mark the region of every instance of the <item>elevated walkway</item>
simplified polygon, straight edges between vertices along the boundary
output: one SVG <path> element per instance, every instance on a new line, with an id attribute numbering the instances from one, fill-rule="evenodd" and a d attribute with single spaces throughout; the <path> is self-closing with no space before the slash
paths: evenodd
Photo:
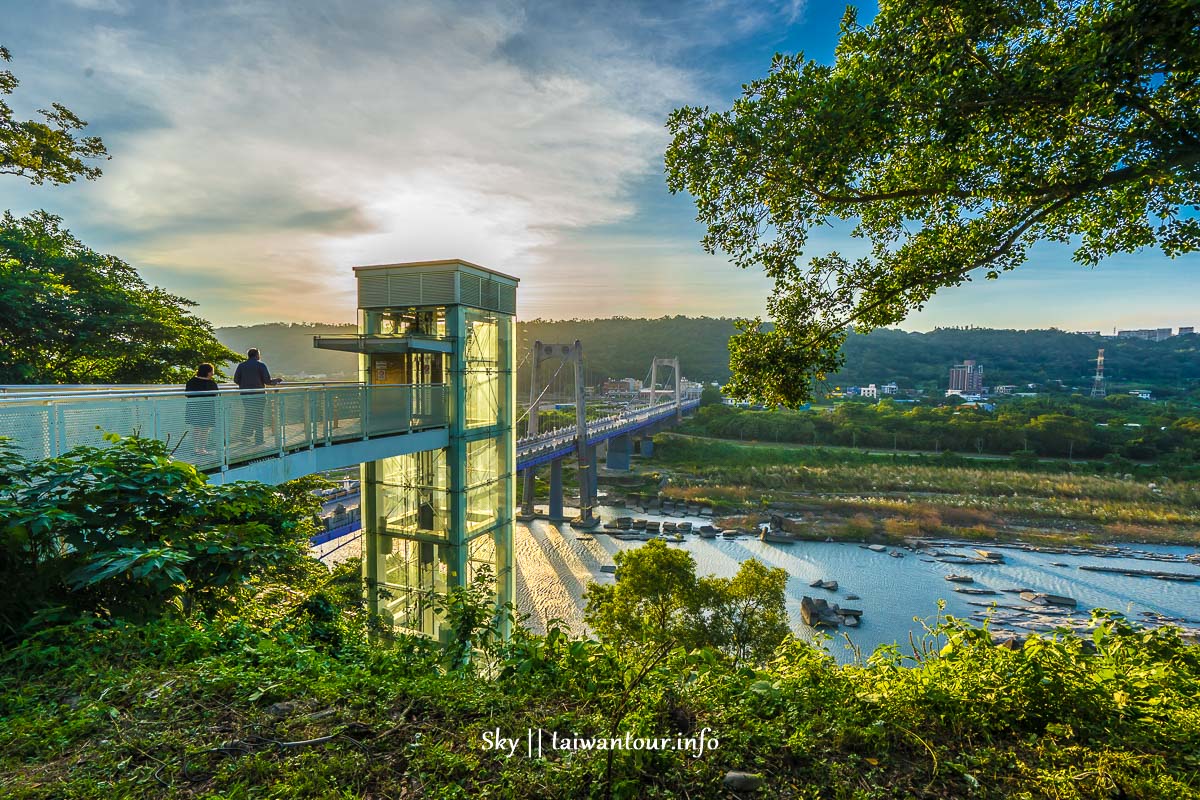
<path id="1" fill-rule="evenodd" d="M 175 458 L 193 464 L 217 483 L 248 480 L 278 483 L 311 473 L 355 465 L 372 460 L 445 446 L 448 441 L 448 408 L 444 385 L 366 385 L 351 382 L 283 386 L 250 393 L 226 388 L 206 396 L 187 396 L 180 388 L 156 386 L 0 386 L 0 435 L 10 437 L 28 459 L 52 458 L 80 445 L 103 446 L 105 433 L 142 436 L 165 441 Z"/>
<path id="2" fill-rule="evenodd" d="M 446 389 L 444 385 L 367 385 L 356 383 L 326 383 L 282 386 L 252 393 L 224 387 L 214 395 L 189 397 L 180 388 L 156 386 L 0 386 L 0 436 L 10 437 L 27 459 L 53 458 L 81 445 L 104 446 L 106 433 L 143 436 L 164 441 L 175 457 L 209 474 L 215 484 L 249 479 L 275 484 L 316 472 L 345 467 L 392 456 L 445 447 L 448 442 L 448 415 Z M 655 425 L 698 406 L 695 400 L 638 408 L 587 422 L 589 446 Z M 522 470 L 551 462 L 575 451 L 578 443 L 573 426 L 517 441 L 517 469 Z"/>

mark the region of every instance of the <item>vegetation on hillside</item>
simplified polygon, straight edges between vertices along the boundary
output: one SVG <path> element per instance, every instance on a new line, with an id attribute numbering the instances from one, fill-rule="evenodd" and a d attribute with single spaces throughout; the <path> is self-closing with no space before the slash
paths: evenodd
<path id="1" fill-rule="evenodd" d="M 38 479 L 40 512 L 15 517 L 13 503 L 4 506 L 4 551 L 28 557 L 30 525 L 52 540 L 86 527 L 111 543 L 119 535 L 146 537 L 179 553 L 202 537 L 207 545 L 185 551 L 195 560 L 229 563 L 251 533 L 256 547 L 285 555 L 246 563 L 234 580 L 213 572 L 127 569 L 91 574 L 91 585 L 56 584 L 76 613 L 17 631 L 0 654 L 0 791 L 11 798 L 374 797 L 661 798 L 730 796 L 722 781 L 730 770 L 746 772 L 741 796 L 783 797 L 1196 798 L 1200 724 L 1200 649 L 1184 644 L 1174 628 L 1138 631 L 1115 619 L 1097 617 L 1090 638 L 1034 635 L 1016 649 L 994 646 L 986 630 L 939 617 L 911 651 L 888 647 L 845 667 L 780 628 L 780 575 L 750 563 L 730 582 L 699 578 L 684 555 L 653 543 L 624 555 L 616 585 L 590 589 L 596 638 L 573 637 L 554 627 L 543 637 L 518 629 L 509 641 L 494 636 L 486 583 L 429 600 L 446 609 L 453 634 L 448 645 L 380 630 L 364 612 L 357 563 L 330 570 L 294 549 L 311 511 L 271 487 L 243 484 L 222 500 L 219 525 L 174 524 L 169 516 L 196 500 L 192 475 L 146 443 L 124 440 L 110 454 L 82 449 Z M 78 553 L 62 546 L 38 551 L 35 561 L 54 575 L 78 568 Z M 71 485 L 69 465 L 90 465 L 103 478 L 95 490 Z M 3 497 L 30 497 L 7 453 Z M 79 497 L 97 501 L 102 512 L 91 522 L 77 513 Z M 257 521 L 244 526 L 224 524 L 239 507 Z M 7 561 L 2 579 L 29 565 Z M 176 602 L 189 593 L 209 599 L 201 604 Z M 653 748 L 623 749 L 623 743 L 648 740 Z M 122 471 L 135 490 L 120 495 Z M 540 731 L 542 750 L 528 749 Z"/>
<path id="2" fill-rule="evenodd" d="M 1158 397 L 1184 393 L 1200 388 L 1200 336 L 1176 337 L 1160 342 L 1130 339 L 1103 339 L 1053 330 L 946 329 L 922 333 L 885 329 L 849 335 L 844 345 L 845 364 L 822 383 L 821 389 L 897 382 L 902 389 L 922 389 L 940 394 L 946 387 L 950 366 L 971 358 L 984 365 L 987 386 L 1045 384 L 1045 390 L 1058 391 L 1057 381 L 1090 389 L 1097 347 L 1106 348 L 1106 371 L 1112 386 L 1150 387 Z M 528 398 L 529 378 L 527 354 L 533 341 L 572 342 L 578 338 L 584 345 L 587 385 L 595 386 L 609 378 L 632 377 L 645 380 L 653 355 L 679 355 L 683 375 L 693 380 L 724 383 L 729 379 L 729 337 L 736 332 L 732 319 L 671 317 L 658 319 L 518 320 L 518 398 Z M 249 347 L 260 347 L 274 372 L 285 375 L 322 374 L 352 378 L 358 374 L 355 354 L 313 349 L 312 335 L 354 332 L 354 325 L 274 323 L 258 325 L 217 328 L 216 335 L 223 344 L 243 354 Z"/>

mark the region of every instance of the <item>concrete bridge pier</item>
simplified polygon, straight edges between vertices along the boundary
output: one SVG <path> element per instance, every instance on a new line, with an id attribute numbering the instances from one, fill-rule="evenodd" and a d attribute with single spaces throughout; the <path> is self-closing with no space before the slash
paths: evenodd
<path id="1" fill-rule="evenodd" d="M 523 493 L 521 506 L 515 516 L 519 521 L 531 521 L 534 517 L 534 502 L 536 475 L 536 467 L 531 466 L 522 471 L 523 477 Z"/>
<path id="2" fill-rule="evenodd" d="M 653 433 L 652 431 L 641 437 L 639 441 L 640 455 L 644 457 L 653 457 Z"/>
<path id="3" fill-rule="evenodd" d="M 563 491 L 562 470 L 563 464 L 562 459 L 556 459 L 551 462 L 549 489 L 549 509 L 548 518 L 550 522 L 559 523 L 565 520 L 563 509 Z"/>
<path id="4" fill-rule="evenodd" d="M 588 528 L 594 527 L 600 523 L 600 519 L 595 513 L 596 500 L 598 492 L 597 457 L 597 446 L 589 444 L 585 446 L 580 455 L 578 475 L 580 500 L 580 515 L 571 521 L 574 527 Z"/>
<path id="5" fill-rule="evenodd" d="M 632 453 L 632 438 L 628 433 L 608 439 L 606 466 L 609 470 L 629 471 L 631 467 L 630 461 Z"/>

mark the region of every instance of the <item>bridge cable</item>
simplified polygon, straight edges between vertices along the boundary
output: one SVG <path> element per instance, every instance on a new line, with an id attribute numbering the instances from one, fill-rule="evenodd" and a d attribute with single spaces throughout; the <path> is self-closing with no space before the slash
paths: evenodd
<path id="1" fill-rule="evenodd" d="M 561 371 L 567 362 L 562 360 L 559 365 L 558 369 L 550 379 L 546 386 L 534 401 L 530 405 L 525 412 L 515 420 L 514 425 L 527 417 L 529 413 L 541 400 L 549 389 L 554 380 Z"/>

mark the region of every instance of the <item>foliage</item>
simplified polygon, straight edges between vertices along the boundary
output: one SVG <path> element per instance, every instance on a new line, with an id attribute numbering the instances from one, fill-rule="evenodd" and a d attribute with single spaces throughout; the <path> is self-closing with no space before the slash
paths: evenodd
<path id="1" fill-rule="evenodd" d="M 721 391 L 718 387 L 710 385 L 706 385 L 701 393 L 700 402 L 700 406 L 706 406 L 722 404 L 722 395 Z"/>
<path id="2" fill-rule="evenodd" d="M 14 800 L 227 797 L 477 797 L 544 798 L 727 797 L 722 778 L 727 770 L 752 770 L 764 776 L 764 796 L 800 797 L 1054 797 L 1069 800 L 1119 796 L 1167 800 L 1195 797 L 1200 730 L 1200 650 L 1183 642 L 1177 629 L 1137 630 L 1116 619 L 1097 615 L 1088 641 L 1064 633 L 1031 637 L 1014 649 L 994 646 L 986 629 L 939 617 L 909 654 L 890 646 L 845 667 L 783 630 L 765 647 L 721 655 L 706 640 L 631 647 L 624 630 L 597 631 L 597 638 L 575 637 L 555 626 L 543 637 L 518 629 L 509 641 L 478 635 L 495 613 L 486 590 L 440 598 L 459 635 L 447 644 L 376 630 L 361 603 L 361 565 L 352 561 L 330 571 L 313 559 L 299 558 L 288 571 L 258 570 L 244 588 L 201 613 L 79 619 L 45 627 L 0 652 L 0 792 Z M 617 582 L 637 635 L 658 636 L 657 619 L 690 638 L 706 618 L 751 621 L 728 641 L 753 642 L 781 617 L 783 575 L 750 562 L 727 584 L 697 580 L 685 555 L 653 542 L 627 555 Z M 116 442 L 109 462 L 86 452 L 96 478 L 62 465 L 41 483 L 43 494 L 93 498 L 100 539 L 119 519 L 174 553 L 202 514 L 181 499 L 209 489 L 144 442 Z M 248 486 L 231 504 L 303 527 L 312 509 L 268 487 Z M 666 749 L 553 750 L 551 737 L 666 738 Z M 9 454 L 0 473 L 7 521 L 14 493 L 38 501 Z M 82 525 L 76 505 L 58 514 L 45 502 L 41 521 L 66 535 Z M 696 617 L 686 596 L 712 593 L 734 603 L 712 617 Z M 486 655 L 491 670 L 461 669 L 464 640 Z M 196 588 L 221 591 L 219 571 L 192 578 Z M 545 752 L 526 752 L 526 731 L 545 740 Z M 496 733 L 514 740 L 512 748 L 487 747 Z M 105 564 L 126 558 L 114 549 Z M 696 750 L 702 735 L 714 746 Z"/>
<path id="3" fill-rule="evenodd" d="M 38 110 L 44 121 L 17 119 L 3 97 L 12 93 L 19 84 L 11 70 L 0 70 L 0 174 L 20 175 L 36 185 L 48 181 L 55 185 L 71 183 L 80 176 L 90 180 L 101 176 L 101 170 L 85 160 L 107 158 L 106 149 L 98 136 L 76 138 L 76 132 L 88 124 L 60 103 L 53 103 L 50 109 Z M 11 62 L 11 53 L 0 45 L 0 61 Z"/>
<path id="4" fill-rule="evenodd" d="M 761 265 L 776 284 L 767 308 L 775 327 L 762 331 L 759 320 L 747 320 L 731 344 L 732 395 L 794 406 L 807 401 L 812 379 L 837 371 L 846 326 L 867 330 L 900 322 L 944 287 L 958 285 L 978 273 L 991 280 L 1023 263 L 1037 241 L 1075 242 L 1074 260 L 1091 266 L 1110 255 L 1155 246 L 1171 258 L 1200 246 L 1200 222 L 1183 209 L 1200 204 L 1200 112 L 1195 101 L 1200 82 L 1200 8 L 1195 3 L 1091 0 L 960 2 L 882 0 L 871 24 L 859 25 L 855 9 L 847 10 L 833 65 L 823 65 L 799 55 L 775 55 L 768 77 L 751 82 L 729 112 L 687 107 L 673 112 L 668 123 L 674 138 L 665 155 L 669 188 L 694 195 L 707 251 L 724 250 L 738 266 Z M 834 251 L 801 264 L 813 227 L 852 219 L 854 237 L 866 240 L 867 254 L 855 260 Z"/>
<path id="5" fill-rule="evenodd" d="M 615 555 L 617 582 L 611 585 L 592 584 L 587 590 L 586 623 L 601 636 L 621 644 L 658 646 L 687 640 L 691 634 L 691 625 L 698 602 L 694 559 L 687 551 L 667 547 L 666 543 L 656 540 L 636 549 L 619 551 Z"/>
<path id="6" fill-rule="evenodd" d="M 692 649 L 709 648 L 727 655 L 733 663 L 764 663 L 790 632 L 785 606 L 786 573 L 780 568 L 768 568 L 754 558 L 743 562 L 734 578 L 696 577 L 694 560 L 688 552 L 670 547 L 656 539 L 636 549 L 619 551 L 615 556 L 618 580 L 612 585 L 591 584 L 587 590 L 585 620 L 601 639 L 615 644 L 619 649 L 682 646 Z"/>
<path id="7" fill-rule="evenodd" d="M 99 254 L 77 240 L 54 215 L 39 211 L 19 219 L 6 212 L 0 222 L 0 383 L 148 383 L 181 382 L 194 373 L 200 362 L 219 364 L 239 357 L 216 340 L 210 325 L 187 310 L 195 303 L 147 285 L 129 265 L 114 256 Z"/>
<path id="8" fill-rule="evenodd" d="M 515 608 L 497 608 L 494 601 L 496 590 L 495 579 L 490 567 L 482 565 L 467 586 L 452 586 L 443 596 L 431 591 L 429 598 L 434 613 L 444 616 L 446 626 L 451 633 L 450 641 L 445 645 L 447 662 L 455 669 L 463 670 L 474 667 L 474 653 L 494 654 L 502 638 L 505 627 L 515 621 Z"/>
<path id="9" fill-rule="evenodd" d="M 698 621 L 703 631 L 702 645 L 714 647 L 729 655 L 734 666 L 749 664 L 763 664 L 790 635 L 790 627 L 784 600 L 788 574 L 781 568 L 769 568 L 756 559 L 751 558 L 741 563 L 738 571 L 732 579 L 705 577 L 699 580 L 699 603 L 702 613 Z"/>
<path id="10" fill-rule="evenodd" d="M 338 646 L 315 634 L 303 610 L 357 573 L 353 563 L 331 576 L 318 566 L 283 585 L 263 584 L 258 595 L 242 594 L 234 611 L 188 620 L 168 617 L 140 623 L 78 623 L 45 631 L 0 655 L 0 788 L 12 798 L 350 797 L 376 796 L 561 798 L 728 797 L 721 780 L 727 770 L 753 770 L 765 778 L 764 796 L 887 799 L 898 797 L 1054 797 L 1073 800 L 1118 796 L 1171 800 L 1198 796 L 1194 779 L 1200 742 L 1200 654 L 1171 628 L 1142 632 L 1101 616 L 1087 641 L 1065 635 L 1033 636 L 1015 650 L 993 646 L 985 630 L 940 618 L 910 654 L 891 647 L 843 667 L 810 644 L 789 637 L 768 662 L 751 669 L 727 663 L 706 650 L 674 649 L 647 668 L 639 653 L 618 651 L 613 640 L 572 637 L 555 628 L 546 637 L 520 632 L 501 653 L 496 675 L 438 669 L 439 655 L 417 639 L 368 639 L 359 605 L 334 606 Z M 616 737 L 718 738 L 716 749 L 606 752 L 550 750 L 551 736 L 608 736 L 619 716 Z M 544 756 L 526 754 L 526 730 L 542 729 Z M 485 747 L 496 730 L 518 740 L 515 752 Z"/>
<path id="11" fill-rule="evenodd" d="M 1045 458 L 1087 458 L 1107 461 L 1083 467 L 1123 473 L 1134 469 L 1129 457 L 1145 462 L 1159 458 L 1164 464 L 1154 466 L 1155 474 L 1200 475 L 1200 415 L 1195 410 L 1169 405 L 1150 404 L 1132 405 L 1080 399 L 1050 397 L 1004 401 L 993 412 L 982 408 L 899 404 L 886 400 L 874 404 L 847 402 L 828 408 L 805 411 L 755 411 L 715 405 L 699 409 L 684 430 L 725 438 L 904 451 L 957 451 L 975 455 L 1024 453 Z"/>
<path id="12" fill-rule="evenodd" d="M 227 604 L 248 579 L 265 572 L 293 568 L 305 555 L 319 503 L 309 490 L 320 481 L 313 477 L 275 488 L 247 482 L 213 486 L 191 465 L 171 460 L 165 444 L 155 440 L 111 436 L 111 447 L 79 447 L 54 460 L 26 460 L 0 438 L 0 582 L 8 588 L 0 600 L 0 640 L 20 637 L 49 622 L 81 616 L 149 618 L 173 609 L 179 612 L 210 611 Z"/>

